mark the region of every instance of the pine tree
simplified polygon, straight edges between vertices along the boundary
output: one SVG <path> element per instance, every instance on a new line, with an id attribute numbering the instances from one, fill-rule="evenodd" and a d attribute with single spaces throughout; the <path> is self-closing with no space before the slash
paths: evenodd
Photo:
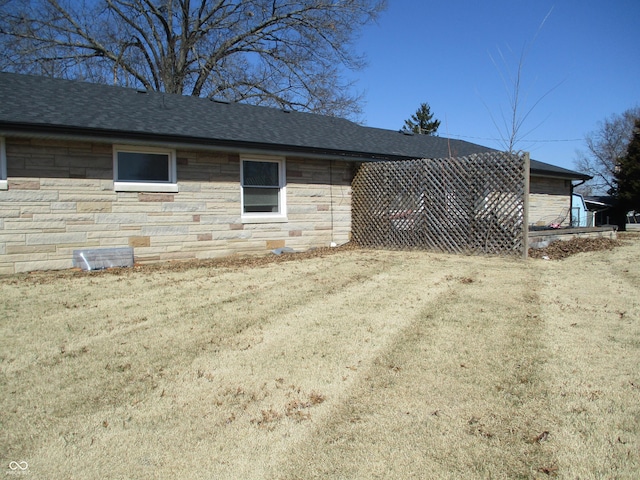
<path id="1" fill-rule="evenodd" d="M 640 119 L 636 119 L 632 138 L 629 144 L 626 155 L 619 159 L 614 176 L 615 186 L 612 193 L 616 196 L 621 207 L 628 211 L 633 210 L 640 211 Z"/>
<path id="2" fill-rule="evenodd" d="M 422 103 L 419 109 L 407 121 L 406 119 L 401 131 L 410 132 L 417 134 L 434 135 L 437 131 L 440 125 L 440 121 L 436 119 L 432 120 L 433 116 L 428 103 Z"/>

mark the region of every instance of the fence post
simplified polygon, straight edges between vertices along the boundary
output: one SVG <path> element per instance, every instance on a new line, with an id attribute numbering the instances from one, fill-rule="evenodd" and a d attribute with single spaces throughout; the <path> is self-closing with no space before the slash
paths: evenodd
<path id="1" fill-rule="evenodd" d="M 530 157 L 529 152 L 524 152 L 523 160 L 524 180 L 523 214 L 523 258 L 528 259 L 529 243 L 529 206 L 530 174 Z"/>

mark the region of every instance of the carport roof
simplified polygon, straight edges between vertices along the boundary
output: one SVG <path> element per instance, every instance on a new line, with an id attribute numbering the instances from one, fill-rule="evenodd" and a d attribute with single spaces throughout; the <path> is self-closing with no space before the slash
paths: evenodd
<path id="1" fill-rule="evenodd" d="M 60 136 L 87 136 L 115 140 L 162 142 L 168 144 L 236 148 L 240 151 L 257 150 L 285 152 L 289 154 L 309 154 L 322 157 L 369 161 L 462 156 L 493 151 L 493 149 L 461 140 L 425 135 L 409 135 L 396 131 L 362 126 L 348 120 L 329 116 L 235 103 L 227 103 L 196 97 L 145 91 L 114 86 L 28 75 L 0 72 L 0 132 Z M 573 178 L 582 178 L 581 174 L 532 160 L 531 167 L 555 176 L 569 175 Z"/>

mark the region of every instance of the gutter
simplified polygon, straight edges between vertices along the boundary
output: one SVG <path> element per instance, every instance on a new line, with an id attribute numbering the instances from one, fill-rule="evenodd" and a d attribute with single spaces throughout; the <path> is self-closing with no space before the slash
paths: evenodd
<path id="1" fill-rule="evenodd" d="M 231 153 L 241 153 L 287 156 L 303 156 L 307 158 L 325 160 L 336 160 L 348 162 L 369 162 L 399 160 L 407 160 L 409 157 L 361 152 L 346 152 L 288 145 L 277 145 L 239 141 L 211 139 L 195 137 L 165 136 L 158 134 L 87 129 L 71 129 L 53 126 L 23 125 L 18 126 L 0 124 L 0 136 L 22 138 L 32 138 L 134 145 L 144 145 L 152 147 L 177 148 L 207 151 L 219 151 Z"/>
<path id="2" fill-rule="evenodd" d="M 404 161 L 430 157 L 409 156 L 390 153 L 386 154 L 370 152 L 330 150 L 320 148 L 229 140 L 135 132 L 125 132 L 117 130 L 108 130 L 50 125 L 0 122 L 0 136 L 23 138 L 32 138 L 130 145 L 144 145 L 152 147 L 176 148 L 205 151 L 213 151 L 242 154 L 274 155 L 287 157 L 298 156 L 320 160 L 362 163 L 385 161 Z M 585 176 L 577 177 L 555 172 L 530 168 L 530 175 L 571 180 L 578 178 L 585 181 L 591 178 Z"/>
<path id="3" fill-rule="evenodd" d="M 592 178 L 591 176 L 583 175 L 582 174 L 576 175 L 572 175 L 559 172 L 547 171 L 548 170 L 531 169 L 530 174 L 533 176 L 549 178 L 561 179 L 568 180 L 581 180 L 581 183 L 575 186 L 578 186 Z"/>

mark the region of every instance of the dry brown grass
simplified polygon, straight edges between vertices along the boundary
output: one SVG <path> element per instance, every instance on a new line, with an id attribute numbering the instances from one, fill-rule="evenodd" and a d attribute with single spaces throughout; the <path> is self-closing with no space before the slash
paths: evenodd
<path id="1" fill-rule="evenodd" d="M 290 261 L 213 264 L 195 268 L 156 268 L 98 273 L 33 274 L 0 278 L 2 348 L 0 352 L 0 473 L 10 473 L 9 463 L 25 461 L 31 478 L 227 478 L 231 479 L 386 478 L 636 478 L 640 467 L 640 273 L 640 238 L 630 238 L 613 250 L 575 255 L 562 261 L 516 260 L 421 253 L 348 250 Z"/>

